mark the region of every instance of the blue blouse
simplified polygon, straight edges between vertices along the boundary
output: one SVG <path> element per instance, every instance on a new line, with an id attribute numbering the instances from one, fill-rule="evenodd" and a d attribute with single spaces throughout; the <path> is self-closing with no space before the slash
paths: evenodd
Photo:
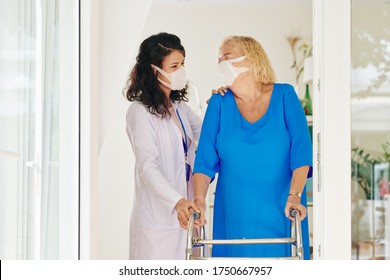
<path id="1" fill-rule="evenodd" d="M 274 86 L 267 111 L 259 120 L 253 123 L 248 122 L 241 114 L 238 108 L 233 94 L 230 90 L 223 96 L 214 94 L 210 99 L 203 124 L 194 166 L 194 173 L 201 173 L 213 178 L 218 172 L 218 180 L 215 193 L 213 239 L 272 238 L 290 237 L 290 220 L 285 217 L 284 210 L 288 196 L 293 171 L 298 167 L 307 166 L 312 166 L 312 145 L 305 115 L 296 93 L 291 85 L 278 83 Z M 213 256 L 238 257 L 278 257 L 289 256 L 291 245 L 287 244 L 265 244 L 260 245 L 213 245 Z M 308 218 L 302 221 L 302 230 L 305 259 L 310 259 L 309 249 Z M 306 195 L 304 191 L 300 202 L 306 206 Z"/>

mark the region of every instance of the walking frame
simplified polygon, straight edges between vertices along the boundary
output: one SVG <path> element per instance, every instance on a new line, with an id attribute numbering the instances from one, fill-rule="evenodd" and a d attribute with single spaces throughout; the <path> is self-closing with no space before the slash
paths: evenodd
<path id="1" fill-rule="evenodd" d="M 204 226 L 200 227 L 200 237 L 193 237 L 194 225 L 195 220 L 199 218 L 199 213 L 193 212 L 190 217 L 187 234 L 186 249 L 186 260 L 200 260 L 223 259 L 235 259 L 230 257 L 225 258 L 217 257 L 204 257 L 205 245 L 222 244 L 232 244 L 230 245 L 242 244 L 291 244 L 291 257 L 260 258 L 272 260 L 278 259 L 287 260 L 303 260 L 303 250 L 301 228 L 301 222 L 298 210 L 295 209 L 291 211 L 292 218 L 293 216 L 295 220 L 291 222 L 291 237 L 281 238 L 270 238 L 252 239 L 248 239 L 206 240 Z M 198 257 L 193 255 L 193 248 L 200 247 L 200 256 Z M 256 259 L 254 258 L 238 258 L 241 259 Z"/>

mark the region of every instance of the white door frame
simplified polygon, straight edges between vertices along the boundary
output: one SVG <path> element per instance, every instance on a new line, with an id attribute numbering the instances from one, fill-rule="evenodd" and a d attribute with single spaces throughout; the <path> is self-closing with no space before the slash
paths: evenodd
<path id="1" fill-rule="evenodd" d="M 350 137 L 351 131 L 350 118 L 350 62 L 351 58 L 350 37 L 350 15 L 351 5 L 350 0 L 313 0 L 314 63 L 313 112 L 314 176 L 313 185 L 314 199 L 313 226 L 314 236 L 313 240 L 314 250 L 313 254 L 315 259 L 351 259 L 351 184 L 350 157 L 351 144 Z M 81 1 L 81 99 L 81 170 L 80 174 L 81 192 L 80 243 L 81 259 L 88 259 L 96 257 L 95 247 L 97 242 L 92 234 L 96 228 L 96 218 L 93 214 L 96 210 L 94 199 L 96 195 L 97 151 L 97 140 L 96 101 L 91 94 L 96 90 L 97 72 L 95 66 L 97 54 L 96 45 L 96 21 L 98 13 L 98 4 L 91 0 Z"/>
<path id="2" fill-rule="evenodd" d="M 315 170 L 313 183 L 314 199 L 313 230 L 314 234 L 313 243 L 313 255 L 315 259 L 351 259 L 351 146 L 350 101 L 351 97 L 350 88 L 351 47 L 350 46 L 351 18 L 350 14 L 351 6 L 350 0 L 313 0 L 314 62 L 314 91 L 313 142 L 314 166 Z"/>
<path id="3" fill-rule="evenodd" d="M 97 208 L 96 199 L 97 195 L 98 129 L 98 100 L 95 95 L 98 90 L 98 29 L 99 1 L 89 0 L 81 0 L 80 3 L 80 93 L 80 195 L 79 233 L 80 237 L 79 259 L 84 260 L 93 259 L 97 259 L 97 238 L 95 233 L 97 232 Z"/>

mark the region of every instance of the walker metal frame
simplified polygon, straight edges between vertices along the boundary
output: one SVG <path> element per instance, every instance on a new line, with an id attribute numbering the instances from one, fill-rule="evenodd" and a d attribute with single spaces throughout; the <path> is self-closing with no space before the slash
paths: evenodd
<path id="1" fill-rule="evenodd" d="M 223 259 L 235 259 L 230 257 L 225 258 L 217 257 L 205 257 L 204 254 L 205 245 L 222 244 L 232 244 L 230 245 L 242 244 L 291 244 L 291 257 L 260 258 L 272 260 L 278 259 L 287 260 L 303 260 L 303 252 L 304 252 L 302 243 L 301 222 L 299 214 L 299 211 L 294 209 L 290 213 L 294 219 L 291 223 L 291 237 L 281 238 L 270 238 L 252 239 L 248 239 L 206 240 L 205 237 L 205 230 L 203 225 L 200 229 L 200 237 L 195 237 L 193 236 L 195 220 L 199 218 L 199 213 L 195 212 L 191 214 L 187 233 L 186 252 L 186 260 L 200 260 Z M 200 257 L 193 256 L 193 248 L 200 247 Z M 257 258 L 245 258 L 241 257 L 240 259 L 259 259 Z"/>

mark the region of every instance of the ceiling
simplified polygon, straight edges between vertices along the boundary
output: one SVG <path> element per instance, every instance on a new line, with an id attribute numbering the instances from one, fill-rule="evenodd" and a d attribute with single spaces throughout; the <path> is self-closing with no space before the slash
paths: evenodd
<path id="1" fill-rule="evenodd" d="M 209 6 L 214 6 L 219 5 L 217 6 L 248 5 L 258 5 L 265 4 L 282 5 L 287 2 L 290 3 L 292 2 L 300 5 L 305 4 L 311 5 L 313 0 L 154 0 L 154 5 L 160 6 L 181 5 L 186 5 Z"/>
<path id="2" fill-rule="evenodd" d="M 292 2 L 298 5 L 312 5 L 315 0 L 154 0 L 154 5 L 160 6 L 181 5 L 186 5 L 209 6 L 230 6 L 235 5 L 233 6 L 244 5 L 258 5 L 265 4 L 282 5 L 286 3 L 290 3 Z M 351 5 L 360 5 L 369 6 L 388 5 L 390 4 L 390 0 L 352 0 Z"/>

